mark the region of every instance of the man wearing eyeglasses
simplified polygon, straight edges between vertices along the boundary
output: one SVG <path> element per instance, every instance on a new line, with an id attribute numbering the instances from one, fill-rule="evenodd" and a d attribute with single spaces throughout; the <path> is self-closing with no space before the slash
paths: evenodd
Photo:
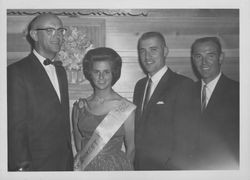
<path id="1" fill-rule="evenodd" d="M 54 61 L 56 55 L 60 50 L 63 40 L 63 36 L 66 30 L 63 26 L 62 22 L 56 15 L 46 13 L 36 16 L 30 23 L 28 27 L 28 35 L 32 48 L 31 53 L 23 59 L 13 64 L 8 66 L 7 70 L 8 98 L 8 171 L 67 171 L 73 169 L 73 156 L 71 146 L 69 111 L 69 100 L 67 78 L 65 70 L 59 61 Z"/>
<path id="2" fill-rule="evenodd" d="M 216 37 L 205 37 L 198 39 L 192 44 L 191 53 L 192 61 L 201 79 L 196 83 L 197 89 L 197 108 L 201 113 L 201 119 L 198 121 L 200 130 L 199 131 L 199 169 L 238 169 L 239 159 L 239 83 L 230 79 L 221 72 L 221 67 L 224 57 L 219 39 Z"/>

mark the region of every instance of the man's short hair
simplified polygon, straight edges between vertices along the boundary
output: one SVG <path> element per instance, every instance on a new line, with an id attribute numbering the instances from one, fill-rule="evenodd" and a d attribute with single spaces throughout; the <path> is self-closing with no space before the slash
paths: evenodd
<path id="1" fill-rule="evenodd" d="M 197 39 L 193 42 L 193 43 L 191 47 L 191 54 L 193 54 L 194 47 L 199 43 L 210 42 L 212 42 L 217 45 L 217 49 L 219 53 L 219 55 L 222 51 L 221 44 L 219 38 L 215 37 L 205 37 Z"/>
<path id="2" fill-rule="evenodd" d="M 143 35 L 139 38 L 137 47 L 139 50 L 139 45 L 142 40 L 145 40 L 151 38 L 156 38 L 161 41 L 162 44 L 165 48 L 166 46 L 166 42 L 164 36 L 159 32 L 147 32 L 143 34 L 141 34 Z"/>

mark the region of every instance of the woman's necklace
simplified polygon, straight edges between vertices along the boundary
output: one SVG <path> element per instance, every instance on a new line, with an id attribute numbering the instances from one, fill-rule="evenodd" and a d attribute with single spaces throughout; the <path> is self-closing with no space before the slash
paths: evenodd
<path id="1" fill-rule="evenodd" d="M 95 100 L 97 104 L 103 104 L 104 102 L 112 99 L 114 94 L 115 93 L 111 92 L 112 93 L 107 96 L 102 97 L 97 95 L 98 94 L 92 94 L 92 97 L 94 97 L 94 102 Z"/>
<path id="2" fill-rule="evenodd" d="M 97 103 L 98 104 L 102 104 L 107 100 L 105 98 L 97 96 L 95 96 L 95 100 Z"/>

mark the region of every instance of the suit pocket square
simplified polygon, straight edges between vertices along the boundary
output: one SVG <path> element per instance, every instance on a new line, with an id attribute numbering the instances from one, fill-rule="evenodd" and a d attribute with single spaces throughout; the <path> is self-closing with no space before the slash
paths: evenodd
<path id="1" fill-rule="evenodd" d="M 155 104 L 166 104 L 162 101 L 159 101 Z"/>

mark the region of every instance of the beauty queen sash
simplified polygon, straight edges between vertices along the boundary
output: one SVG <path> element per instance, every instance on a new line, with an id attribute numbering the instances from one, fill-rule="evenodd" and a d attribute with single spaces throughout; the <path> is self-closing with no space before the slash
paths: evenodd
<path id="1" fill-rule="evenodd" d="M 114 109 L 110 111 L 98 126 L 95 130 L 93 134 L 83 150 L 80 152 L 80 156 L 79 160 L 74 163 L 74 170 L 77 171 L 81 171 L 85 169 L 86 167 L 103 148 L 106 144 L 117 131 L 133 111 L 136 107 L 135 105 L 131 103 L 124 100 L 121 100 L 121 101 L 117 108 Z"/>

